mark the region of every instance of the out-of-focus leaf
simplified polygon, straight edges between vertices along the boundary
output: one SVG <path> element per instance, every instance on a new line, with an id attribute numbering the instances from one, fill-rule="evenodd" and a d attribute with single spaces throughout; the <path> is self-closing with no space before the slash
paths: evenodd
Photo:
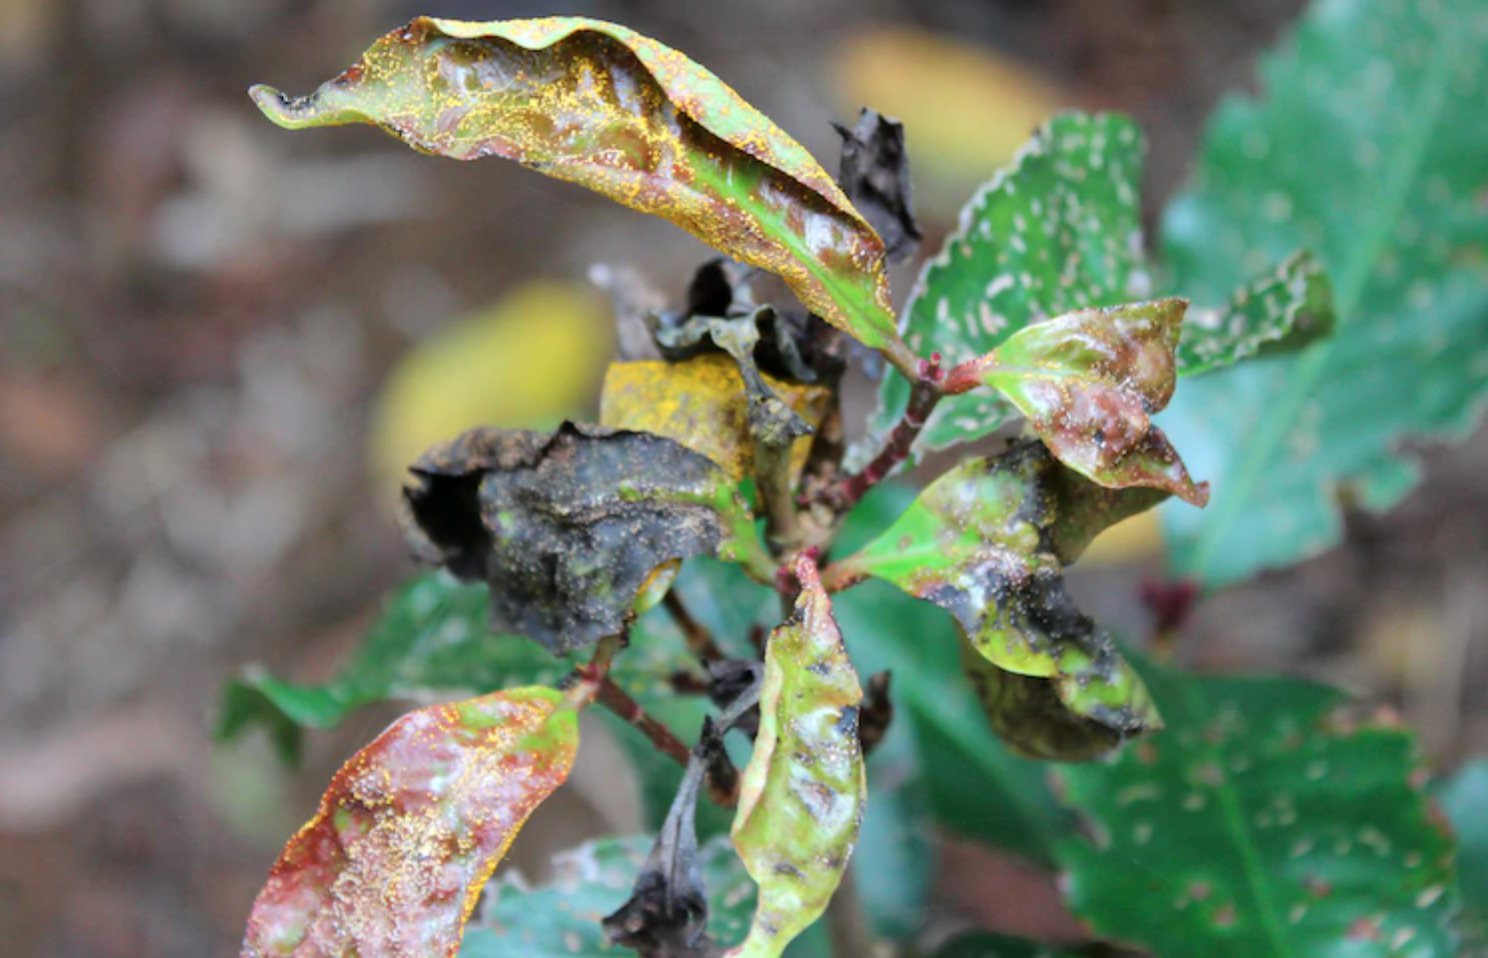
<path id="1" fill-rule="evenodd" d="M 1478 759 L 1468 763 L 1437 789 L 1436 796 L 1451 824 L 1458 843 L 1456 862 L 1463 907 L 1462 929 L 1474 947 L 1473 955 L 1488 955 L 1488 760 Z"/>
<path id="2" fill-rule="evenodd" d="M 896 261 L 912 256 L 923 236 L 913 213 L 912 186 L 903 124 L 865 107 L 854 128 L 832 124 L 844 141 L 837 180 L 850 200 L 863 214 L 885 242 L 888 255 Z"/>
<path id="3" fill-rule="evenodd" d="M 857 842 L 867 779 L 857 733 L 857 706 L 863 695 L 832 614 L 830 603 L 809 560 L 803 559 L 795 567 L 803 587 L 791 619 L 773 631 L 767 644 L 758 733 L 750 761 L 743 774 L 739 802 L 732 833 L 736 849 L 759 889 L 759 902 L 748 936 L 729 953 L 756 958 L 781 955 L 788 944 L 822 914 L 835 891 Z"/>
<path id="4" fill-rule="evenodd" d="M 1263 351 L 1303 346 L 1332 331 L 1333 321 L 1331 286 L 1320 264 L 1309 253 L 1299 251 L 1276 268 L 1253 280 L 1236 292 L 1224 307 L 1210 310 L 1191 308 L 1186 316 L 1176 354 L 1178 374 L 1185 376 L 1222 368 Z"/>
<path id="5" fill-rule="evenodd" d="M 753 563 L 762 570 L 774 570 L 754 529 L 753 519 L 726 473 L 709 459 L 669 439 L 648 434 L 566 423 L 553 435 L 521 430 L 474 430 L 427 453 L 411 468 L 418 482 L 404 490 L 413 525 L 407 532 L 417 551 L 464 580 L 486 581 L 491 591 L 492 630 L 526 635 L 559 653 L 590 645 L 602 636 L 618 633 L 635 614 L 637 599 L 658 569 L 694 555 L 711 555 Z"/>
<path id="6" fill-rule="evenodd" d="M 1025 326 L 1078 310 L 1146 299 L 1153 285 L 1144 260 L 1138 193 L 1145 145 L 1137 126 L 1124 116 L 1067 114 L 1048 121 L 1022 150 L 1013 166 L 998 173 L 963 207 L 958 227 L 935 257 L 926 262 L 906 305 L 906 341 L 924 354 L 939 350 L 951 366 L 987 354 Z M 921 435 L 917 447 L 936 450 L 992 433 L 1015 413 L 1010 403 L 994 392 L 980 390 L 942 400 Z M 885 377 L 880 388 L 880 406 L 872 421 L 874 432 L 890 429 L 907 407 L 910 385 L 900 377 Z"/>
<path id="7" fill-rule="evenodd" d="M 833 598 L 836 617 L 851 642 L 854 664 L 864 671 L 892 670 L 894 702 L 900 718 L 913 732 L 920 770 L 934 816 L 941 825 L 1038 863 L 1052 864 L 1055 839 L 1068 827 L 1068 815 L 1056 803 L 1044 780 L 1046 765 L 1013 755 L 992 731 L 963 669 L 953 620 L 944 610 L 913 598 L 886 583 L 871 580 Z M 843 551 L 862 547 L 908 508 L 915 498 L 913 489 L 885 482 L 872 490 L 847 518 L 838 541 Z M 877 780 L 864 824 L 866 830 L 881 800 Z M 859 868 L 860 889 L 866 899 L 874 886 L 860 873 L 869 866 Z M 864 834 L 859 864 L 868 862 L 869 837 Z M 876 755 L 869 758 L 871 779 Z"/>
<path id="8" fill-rule="evenodd" d="M 1180 391 L 1162 423 L 1195 470 L 1224 480 L 1205 514 L 1179 509 L 1166 515 L 1175 571 L 1216 587 L 1319 553 L 1339 540 L 1342 526 L 1333 493 L 1342 488 L 1369 509 L 1388 509 L 1416 484 L 1418 469 L 1401 451 L 1408 436 L 1463 436 L 1479 418 L 1488 370 L 1488 145 L 1482 105 L 1488 98 L 1488 11 L 1476 0 L 1402 4 L 1389 0 L 1314 3 L 1292 36 L 1261 64 L 1263 98 L 1227 101 L 1209 123 L 1193 186 L 1173 202 L 1164 218 L 1162 246 L 1174 269 L 1174 291 L 1207 308 L 1222 305 L 1238 285 L 1302 247 L 1314 252 L 1332 280 L 1337 317 L 1334 334 L 1292 355 L 1251 362 L 1198 379 Z"/>
<path id="9" fill-rule="evenodd" d="M 865 105 L 902 120 L 912 138 L 919 185 L 935 205 L 950 211 L 998 165 L 1007 162 L 1027 139 L 1028 132 L 1071 103 L 1069 98 L 1029 68 L 983 47 L 951 36 L 896 26 L 850 35 L 831 52 L 830 66 L 838 107 L 847 115 Z"/>
<path id="10" fill-rule="evenodd" d="M 550 429 L 564 419 L 581 415 L 592 398 L 612 350 L 612 324 L 602 307 L 602 299 L 590 288 L 538 281 L 520 287 L 416 344 L 397 364 L 383 386 L 369 440 L 377 477 L 400 483 L 409 464 L 434 443 L 477 426 Z"/>
<path id="11" fill-rule="evenodd" d="M 1015 405 L 1051 451 L 1063 463 L 1100 485 L 1115 488 L 1145 486 L 1166 490 L 1199 507 L 1207 503 L 1207 484 L 1195 485 L 1166 436 L 1151 424 L 1150 414 L 1164 408 L 1173 394 L 1176 379 L 1174 357 L 1186 303 L 1178 298 L 1079 311 L 1021 329 L 988 354 L 956 367 L 946 376 L 946 389 L 960 392 L 980 384 L 994 388 Z"/>
<path id="12" fill-rule="evenodd" d="M 253 98 L 270 119 L 289 130 L 361 122 L 377 124 L 421 151 L 461 159 L 500 156 L 599 192 L 625 205 L 668 219 L 733 258 L 779 274 L 810 309 L 871 346 L 898 353 L 898 365 L 913 361 L 899 340 L 885 276 L 883 243 L 811 155 L 710 72 L 678 52 L 618 25 L 577 16 L 481 23 L 419 18 L 378 40 L 354 66 L 307 97 L 292 99 L 268 87 L 254 87 Z"/>
<path id="13" fill-rule="evenodd" d="M 931 840 L 929 792 L 909 721 L 900 719 L 891 724 L 881 744 L 867 757 L 867 776 L 872 800 L 866 803 L 858 842 L 854 855 L 854 873 L 863 908 L 875 935 L 893 941 L 911 941 L 923 930 L 934 865 L 934 853 Z"/>
<path id="14" fill-rule="evenodd" d="M 710 458 L 737 481 L 754 475 L 754 440 L 749 426 L 747 397 L 737 364 L 726 355 L 706 354 L 678 363 L 643 361 L 611 364 L 606 374 L 599 418 L 605 426 L 643 431 L 670 438 Z M 813 428 L 820 424 L 831 395 L 826 388 L 786 382 L 761 374 L 767 387 Z M 810 451 L 811 437 L 798 438 L 792 449 L 792 473 L 798 477 Z"/>
<path id="15" fill-rule="evenodd" d="M 340 954 L 386 955 L 390 958 L 453 957 L 459 949 L 464 926 L 486 881 L 533 809 L 566 779 L 578 742 L 577 714 L 561 693 L 541 688 L 525 688 L 411 712 L 350 760 L 333 779 L 316 816 L 288 843 L 252 909 L 241 953 L 244 958 Z"/>
<path id="16" fill-rule="evenodd" d="M 933 958 L 1075 958 L 1075 952 L 1058 949 L 1035 942 L 980 932 L 961 935 L 944 945 L 934 953 Z"/>
<path id="17" fill-rule="evenodd" d="M 1100 935 L 1142 947 L 1158 955 L 1269 956 L 1402 956 L 1444 958 L 1457 955 L 1450 919 L 1456 909 L 1449 838 L 1427 805 L 1414 740 L 1399 727 L 1342 715 L 1343 695 L 1326 687 L 1286 679 L 1207 679 L 1152 666 L 1143 671 L 1171 729 L 1122 752 L 1113 763 L 1060 767 L 1061 797 L 1086 820 L 1088 838 L 1069 838 L 1060 848 L 1067 897 L 1074 911 Z"/>
<path id="18" fill-rule="evenodd" d="M 979 658 L 995 667 L 971 672 L 995 729 L 1013 747 L 1035 757 L 1074 760 L 1088 758 L 1162 724 L 1141 680 L 1120 656 L 1109 636 L 1075 608 L 1064 588 L 1063 570 L 1103 528 L 1156 504 L 1167 494 L 1149 489 L 1114 490 L 1094 485 L 1057 463 L 1041 443 L 1030 442 L 999 457 L 970 461 L 933 482 L 898 520 L 867 546 L 828 570 L 829 580 L 841 586 L 866 576 L 879 578 L 946 609 L 959 620 Z"/>
<path id="19" fill-rule="evenodd" d="M 509 875 L 490 884 L 486 903 L 470 925 L 459 958 L 610 958 L 623 953 L 606 940 L 599 922 L 623 903 L 650 850 L 652 838 L 599 839 L 564 853 L 554 858 L 555 876 L 548 884 L 533 889 Z M 729 842 L 721 836 L 699 848 L 698 861 L 710 899 L 709 930 L 727 941 L 744 936 L 755 902 L 755 888 Z"/>

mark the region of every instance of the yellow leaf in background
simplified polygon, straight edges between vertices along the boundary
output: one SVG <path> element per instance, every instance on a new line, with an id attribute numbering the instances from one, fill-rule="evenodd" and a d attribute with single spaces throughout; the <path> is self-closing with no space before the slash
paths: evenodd
<path id="1" fill-rule="evenodd" d="M 1139 563 L 1163 555 L 1163 539 L 1160 521 L 1155 510 L 1149 510 L 1118 523 L 1100 534 L 1080 557 L 1080 567 L 1087 568 Z"/>
<path id="2" fill-rule="evenodd" d="M 930 32 L 901 28 L 885 28 L 849 37 L 833 51 L 830 66 L 836 100 L 843 114 L 853 116 L 864 106 L 904 122 L 917 195 L 926 206 L 954 210 L 965 200 L 967 191 L 986 180 L 1016 153 L 1037 126 L 1051 115 L 1072 105 L 1070 98 L 1026 66 L 984 48 Z"/>
<path id="3" fill-rule="evenodd" d="M 733 359 L 721 354 L 705 354 L 677 364 L 658 361 L 615 362 L 607 370 L 601 401 L 600 421 L 605 426 L 645 431 L 668 437 L 714 460 L 737 481 L 753 475 L 753 441 L 748 427 L 746 397 L 742 378 Z M 776 395 L 815 429 L 825 414 L 830 393 L 823 387 L 783 382 L 767 375 L 763 379 Z M 799 438 L 792 449 L 792 481 L 796 481 L 809 453 L 812 436 Z"/>
<path id="4" fill-rule="evenodd" d="M 565 418 L 585 416 L 613 348 L 613 325 L 602 297 L 585 285 L 535 281 L 458 320 L 418 344 L 395 366 L 384 385 L 369 440 L 373 466 L 380 481 L 401 483 L 410 464 L 429 447 L 479 425 L 514 428 L 550 428 Z"/>

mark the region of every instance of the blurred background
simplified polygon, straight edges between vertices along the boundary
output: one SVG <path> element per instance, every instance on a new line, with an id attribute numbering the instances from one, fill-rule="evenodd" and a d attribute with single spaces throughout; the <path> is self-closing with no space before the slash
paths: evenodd
<path id="1" fill-rule="evenodd" d="M 677 297 L 705 249 L 679 230 L 509 164 L 425 159 L 366 127 L 292 136 L 263 121 L 244 94 L 258 80 L 303 93 L 353 61 L 373 39 L 419 12 L 478 20 L 575 12 L 624 22 L 705 62 L 835 171 L 838 140 L 828 121 L 850 122 L 863 104 L 905 120 L 927 250 L 934 251 L 961 203 L 1057 107 L 1114 108 L 1135 114 L 1152 138 L 1146 199 L 1150 217 L 1181 183 L 1203 119 L 1222 92 L 1253 87 L 1253 60 L 1295 16 L 1301 0 L 834 0 L 516 2 L 433 0 L 0 0 L 0 949 L 6 956 L 184 958 L 235 953 L 249 905 L 286 836 L 310 815 L 330 771 L 396 713 L 376 710 L 313 740 L 304 770 L 285 772 L 262 740 L 214 748 L 209 735 L 220 683 L 251 661 L 300 680 L 326 676 L 367 627 L 387 589 L 413 571 L 390 515 L 400 469 L 428 444 L 476 424 L 549 425 L 565 415 L 588 416 L 614 339 L 608 301 L 590 282 L 596 264 L 637 271 Z M 1488 746 L 1488 692 L 1467 682 L 1488 660 L 1488 434 L 1456 448 L 1424 450 L 1427 481 L 1389 517 L 1352 516 L 1345 548 L 1206 603 L 1178 655 L 1194 665 L 1314 674 L 1401 709 L 1441 765 Z M 998 883 L 1010 866 L 950 844 L 938 907 L 1024 931 L 1069 928 L 1051 892 L 1009 904 Z M 1161 568 L 1157 533 L 1150 523 L 1115 535 L 1077 585 L 1090 610 L 1141 627 L 1140 583 Z M 630 816 L 579 781 L 566 811 L 521 841 L 528 859 Z M 895 276 L 901 297 L 914 273 Z"/>

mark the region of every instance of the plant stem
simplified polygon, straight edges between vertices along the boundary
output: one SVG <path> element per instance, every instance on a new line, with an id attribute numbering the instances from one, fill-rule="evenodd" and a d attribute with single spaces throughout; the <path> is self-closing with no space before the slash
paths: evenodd
<path id="1" fill-rule="evenodd" d="M 597 702 L 644 734 L 659 751 L 686 767 L 691 750 L 662 723 L 650 715 L 623 689 L 606 675 L 598 684 Z"/>
<path id="2" fill-rule="evenodd" d="M 695 619 L 683 603 L 674 589 L 667 591 L 662 603 L 679 628 L 690 651 L 705 663 L 723 661 L 726 657 L 707 627 Z"/>
<path id="3" fill-rule="evenodd" d="M 575 673 L 577 680 L 566 693 L 569 700 L 577 708 L 583 708 L 595 701 L 604 683 L 608 681 L 608 673 L 618 652 L 628 644 L 628 630 L 601 638 L 589 662 L 578 667 Z"/>
<path id="4" fill-rule="evenodd" d="M 844 512 L 858 502 L 869 489 L 885 478 L 908 457 L 914 443 L 943 394 L 944 373 L 941 367 L 939 353 L 934 353 L 930 360 L 921 360 L 918 376 L 913 380 L 909 401 L 903 416 L 893 429 L 879 454 L 859 472 L 843 479 L 829 489 L 826 496 L 828 502 L 840 512 Z"/>
<path id="5" fill-rule="evenodd" d="M 798 547 L 801 539 L 801 527 L 792 489 L 791 453 L 794 442 L 809 428 L 783 403 L 772 396 L 760 402 L 750 399 L 750 417 L 754 441 L 755 470 L 757 494 L 766 516 L 766 542 L 777 556 Z"/>

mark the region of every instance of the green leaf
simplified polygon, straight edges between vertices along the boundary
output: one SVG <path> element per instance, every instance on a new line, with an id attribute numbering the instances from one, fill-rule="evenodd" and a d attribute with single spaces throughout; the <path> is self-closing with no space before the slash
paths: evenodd
<path id="1" fill-rule="evenodd" d="M 541 688 L 526 688 L 418 710 L 403 717 L 353 758 L 335 775 L 315 817 L 290 840 L 251 910 L 241 958 L 321 954 L 372 954 L 453 958 L 481 890 L 531 812 L 566 779 L 578 746 L 578 714 L 561 693 Z"/>
<path id="2" fill-rule="evenodd" d="M 1204 307 L 1222 304 L 1238 284 L 1301 247 L 1314 252 L 1332 278 L 1337 314 L 1335 334 L 1290 356 L 1251 362 L 1204 377 L 1182 388 L 1162 423 L 1194 469 L 1217 480 L 1214 503 L 1203 515 L 1177 509 L 1166 516 L 1175 570 L 1217 587 L 1318 553 L 1337 542 L 1342 530 L 1334 495 L 1341 490 L 1371 509 L 1388 509 L 1417 483 L 1417 466 L 1400 448 L 1409 437 L 1460 437 L 1478 420 L 1488 379 L 1488 243 L 1488 125 L 1482 122 L 1482 105 L 1488 98 L 1488 11 L 1476 0 L 1406 3 L 1389 0 L 1323 0 L 1312 6 L 1292 36 L 1262 63 L 1263 98 L 1230 100 L 1209 124 L 1192 188 L 1173 202 L 1163 222 L 1163 246 L 1175 273 L 1174 290 Z"/>
<path id="3" fill-rule="evenodd" d="M 1462 928 L 1477 950 L 1472 954 L 1488 956 L 1488 814 L 1488 760 L 1479 759 L 1468 763 L 1436 790 L 1436 796 L 1451 825 L 1458 841 L 1457 868 L 1463 904 Z"/>
<path id="4" fill-rule="evenodd" d="M 871 575 L 946 609 L 960 622 L 976 652 L 967 664 L 989 663 L 971 672 L 995 729 L 1012 747 L 1035 757 L 1077 760 L 1108 750 L 1128 738 L 1161 725 L 1141 680 L 1121 658 L 1109 636 L 1076 609 L 1064 589 L 1063 570 L 1101 530 L 1160 501 L 1166 494 L 1150 489 L 1113 490 L 1092 484 L 1060 465 L 1040 442 L 1029 442 L 999 457 L 969 461 L 933 482 L 893 525 L 863 549 L 826 570 L 828 583 L 838 589 Z"/>
<path id="5" fill-rule="evenodd" d="M 1199 374 L 1225 367 L 1265 351 L 1297 348 L 1331 332 L 1334 323 L 1331 285 L 1317 260 L 1307 252 L 1297 252 L 1276 269 L 1259 276 L 1234 293 L 1225 307 L 1210 310 L 1189 308 L 1176 353 L 1178 375 L 1184 376 Z"/>
<path id="6" fill-rule="evenodd" d="M 417 552 L 464 580 L 485 581 L 491 590 L 491 621 L 494 631 L 525 634 L 556 653 L 569 652 L 621 631 L 632 618 L 663 595 L 683 558 L 709 554 L 748 563 L 762 576 L 773 576 L 774 564 L 759 541 L 753 518 L 725 472 L 708 458 L 672 440 L 650 434 L 566 423 L 551 435 L 523 430 L 476 429 L 431 450 L 410 468 L 416 482 L 404 490 L 412 522 L 406 531 Z"/>
<path id="7" fill-rule="evenodd" d="M 918 352 L 940 351 L 949 366 L 982 356 L 1028 325 L 1076 310 L 1146 299 L 1153 288 L 1144 260 L 1138 195 L 1145 145 L 1138 127 L 1124 116 L 1068 114 L 1056 117 L 1037 132 L 1010 169 L 999 172 L 962 210 L 958 227 L 937 255 L 926 263 L 905 307 L 907 343 Z M 987 435 L 1014 415 L 1013 407 L 995 393 L 979 391 L 943 400 L 919 438 L 919 449 L 939 449 Z M 909 383 L 886 375 L 880 387 L 880 407 L 873 420 L 873 432 L 888 431 L 908 407 Z"/>
<path id="8" fill-rule="evenodd" d="M 735 847 L 759 890 L 758 906 L 748 936 L 729 953 L 752 958 L 780 956 L 788 944 L 823 913 L 844 873 L 859 835 L 867 778 L 858 737 L 857 714 L 862 692 L 812 561 L 802 557 L 795 566 L 802 588 L 791 619 L 773 631 L 767 643 L 758 732 L 751 757 L 742 777 L 740 796 L 732 833 Z"/>
<path id="9" fill-rule="evenodd" d="M 857 889 L 872 930 L 878 937 L 896 941 L 911 941 L 924 929 L 926 904 L 932 882 L 933 852 L 929 823 L 930 799 L 910 725 L 897 720 L 867 760 L 868 791 L 873 799 L 866 803 L 854 859 Z"/>
<path id="10" fill-rule="evenodd" d="M 1061 950 L 1034 942 L 981 932 L 963 934 L 944 945 L 934 953 L 933 958 L 1074 958 L 1076 952 Z"/>
<path id="11" fill-rule="evenodd" d="M 607 942 L 599 922 L 626 901 L 636 876 L 645 861 L 653 840 L 649 837 L 606 838 L 582 845 L 554 857 L 554 877 L 541 887 L 531 888 L 510 873 L 488 885 L 486 902 L 468 930 L 459 958 L 611 958 L 624 953 Z M 744 936 L 754 907 L 755 889 L 729 842 L 721 836 L 699 848 L 698 860 L 709 895 L 709 932 L 728 941 Z"/>
<path id="12" fill-rule="evenodd" d="M 1306 682 L 1282 679 L 1209 679 L 1151 666 L 1143 671 L 1171 729 L 1124 751 L 1111 763 L 1058 769 L 1061 798 L 1084 817 L 1089 838 L 1069 838 L 1060 848 L 1067 898 L 1075 912 L 1100 935 L 1144 948 L 1160 956 L 1308 956 L 1446 958 L 1457 954 L 1449 920 L 1455 910 L 1450 840 L 1427 805 L 1414 740 L 1397 726 L 1346 716 L 1341 693 Z"/>
<path id="13" fill-rule="evenodd" d="M 632 208 L 666 218 L 733 258 L 779 274 L 810 309 L 867 344 L 888 351 L 903 370 L 915 361 L 899 339 L 884 273 L 884 244 L 810 154 L 709 71 L 677 52 L 622 26 L 575 16 L 481 23 L 419 18 L 378 40 L 358 63 L 308 96 L 292 99 L 269 87 L 254 87 L 252 97 L 271 121 L 290 129 L 357 123 L 375 123 L 423 152 L 467 160 L 493 155 L 517 161 L 547 175 L 582 185 Z"/>
<path id="14" fill-rule="evenodd" d="M 1165 435 L 1151 424 L 1150 414 L 1164 408 L 1173 394 L 1176 377 L 1174 355 L 1187 302 L 1177 299 L 1078 311 L 1020 329 L 994 351 L 953 368 L 945 378 L 945 389 L 956 394 L 980 384 L 994 388 L 1015 405 L 1048 448 L 1061 462 L 1098 484 L 1113 488 L 1144 486 L 1166 490 L 1201 508 L 1208 500 L 1207 485 L 1195 485 Z"/>

